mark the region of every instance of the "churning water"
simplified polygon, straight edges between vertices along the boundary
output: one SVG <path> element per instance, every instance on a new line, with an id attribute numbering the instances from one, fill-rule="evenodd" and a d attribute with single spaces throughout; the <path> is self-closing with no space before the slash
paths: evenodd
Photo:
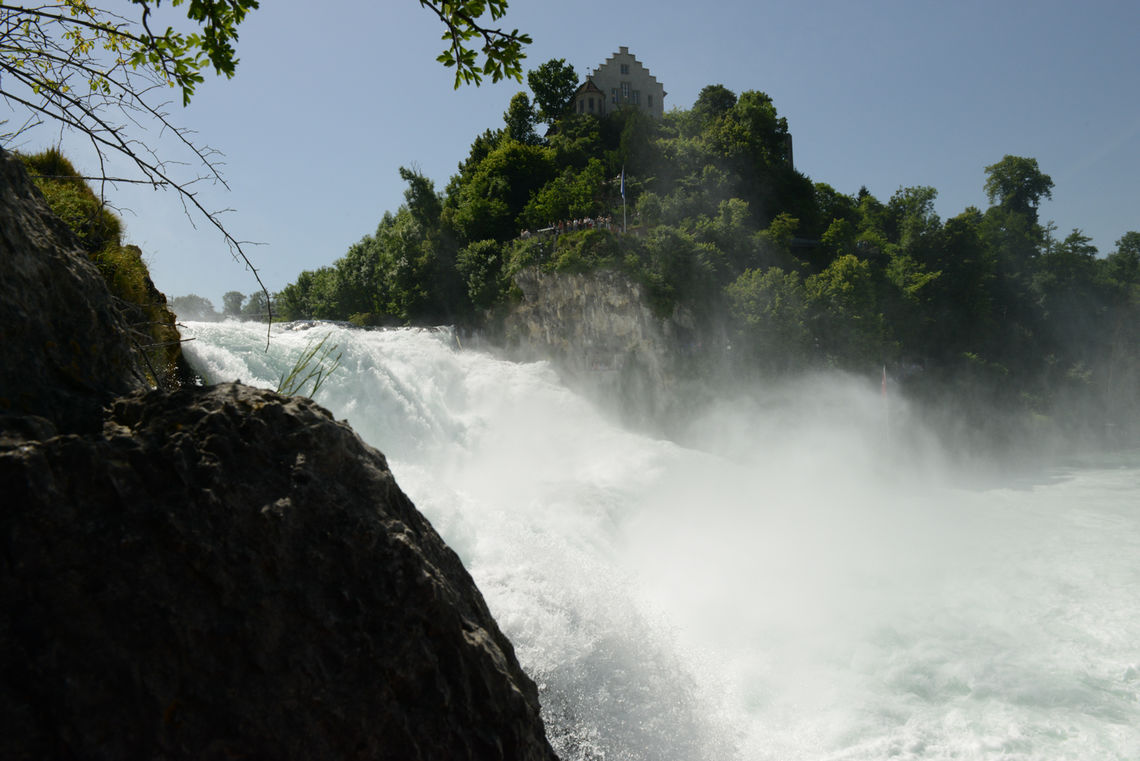
<path id="1" fill-rule="evenodd" d="M 812 378 L 708 409 L 688 427 L 684 446 L 623 429 L 562 383 L 546 364 L 516 364 L 460 348 L 448 331 L 277 330 L 266 354 L 264 325 L 191 323 L 187 354 L 209 381 L 234 380 L 271 387 L 317 333 L 338 344 L 344 358 L 316 398 L 387 455 L 398 481 L 464 561 L 540 690 L 549 736 L 562 759 L 685 759 L 1140 759 L 1140 453 L 975 486 L 943 465 L 935 439 L 905 423 L 906 408 L 849 378 Z"/>

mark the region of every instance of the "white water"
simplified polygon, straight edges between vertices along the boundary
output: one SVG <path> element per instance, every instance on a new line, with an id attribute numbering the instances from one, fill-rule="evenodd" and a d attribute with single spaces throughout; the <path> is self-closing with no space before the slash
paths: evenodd
<path id="1" fill-rule="evenodd" d="M 906 442 L 891 443 L 878 390 L 844 379 L 807 379 L 797 387 L 707 411 L 686 438 L 688 448 L 622 429 L 569 389 L 543 364 L 515 364 L 457 348 L 449 332 L 348 330 L 326 326 L 307 332 L 276 332 L 266 356 L 263 325 L 192 323 L 187 355 L 210 378 L 270 386 L 317 332 L 343 349 L 342 366 L 316 398 L 387 455 L 400 484 L 463 559 L 540 690 L 550 738 L 563 759 L 1139 759 L 1140 745 L 1140 453 L 970 489 L 943 464 L 933 439 L 912 429 Z M 894 403 L 895 431 L 906 410 Z"/>

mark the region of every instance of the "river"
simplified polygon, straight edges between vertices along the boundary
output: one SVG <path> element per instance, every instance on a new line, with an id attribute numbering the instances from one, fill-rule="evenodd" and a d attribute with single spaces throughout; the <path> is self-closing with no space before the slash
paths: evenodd
<path id="1" fill-rule="evenodd" d="M 698 412 L 674 442 L 621 426 L 564 384 L 546 363 L 514 364 L 461 346 L 449 330 L 362 331 L 324 325 L 305 331 L 276 329 L 267 353 L 263 324 L 188 323 L 186 354 L 209 381 L 236 380 L 270 388 L 314 337 L 329 335 L 343 359 L 315 398 L 387 456 L 398 482 L 467 565 L 540 692 L 551 742 L 565 761 L 740 759 L 1140 759 L 1140 451 L 979 475 L 951 464 L 936 435 L 910 423 L 906 404 L 854 378 L 822 375 L 724 400 Z"/>

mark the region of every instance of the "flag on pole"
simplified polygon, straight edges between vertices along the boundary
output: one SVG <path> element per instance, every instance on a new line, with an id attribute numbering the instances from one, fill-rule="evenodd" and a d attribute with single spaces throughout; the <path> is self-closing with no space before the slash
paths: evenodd
<path id="1" fill-rule="evenodd" d="M 883 365 L 881 387 L 881 396 L 885 398 L 887 391 L 887 377 L 885 365 Z"/>
<path id="2" fill-rule="evenodd" d="M 625 196 L 625 189 L 624 168 L 624 164 L 621 171 L 620 182 L 620 194 L 624 202 Z"/>

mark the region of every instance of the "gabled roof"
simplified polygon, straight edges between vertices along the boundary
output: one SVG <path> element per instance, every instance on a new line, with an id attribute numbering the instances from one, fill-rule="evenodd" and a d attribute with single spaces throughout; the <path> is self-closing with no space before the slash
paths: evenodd
<path id="1" fill-rule="evenodd" d="M 604 93 L 594 84 L 591 78 L 587 77 L 584 83 L 579 86 L 575 93 L 575 98 L 579 95 L 596 93 L 604 97 Z"/>
<path id="2" fill-rule="evenodd" d="M 617 66 L 617 58 L 620 56 L 628 56 L 632 63 L 640 68 L 651 82 L 662 87 L 662 91 L 663 95 L 668 95 L 664 90 L 663 86 L 644 64 L 637 59 L 629 50 L 627 46 L 620 46 L 618 52 L 611 55 L 600 65 L 591 72 L 590 76 L 594 76 L 604 69 Z"/>

